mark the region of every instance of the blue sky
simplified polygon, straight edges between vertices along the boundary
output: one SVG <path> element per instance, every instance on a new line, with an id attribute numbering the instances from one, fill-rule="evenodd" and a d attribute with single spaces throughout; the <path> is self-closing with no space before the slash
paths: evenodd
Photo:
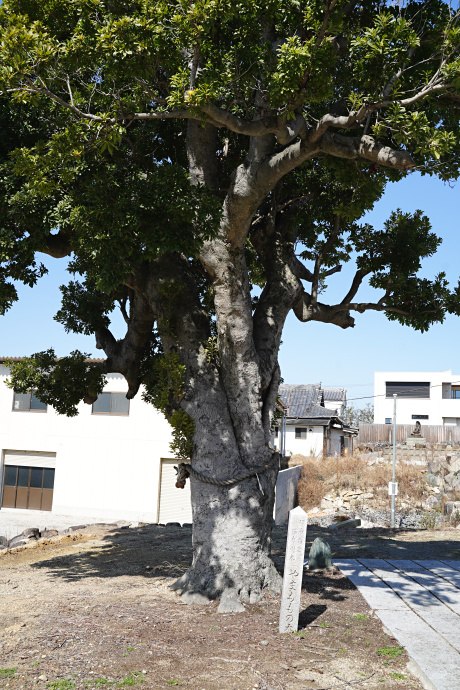
<path id="1" fill-rule="evenodd" d="M 292 314 L 287 320 L 280 355 L 280 363 L 284 382 L 292 384 L 303 384 L 321 381 L 325 386 L 341 386 L 348 389 L 348 399 L 373 395 L 373 375 L 376 370 L 410 371 L 415 370 L 425 371 L 450 369 L 459 374 L 458 357 L 460 334 L 460 318 L 449 316 L 444 324 L 437 324 L 424 334 L 388 321 L 382 313 L 369 312 L 362 315 L 355 314 L 356 324 L 354 329 L 343 330 L 335 326 L 318 323 L 301 324 Z M 102 356 L 95 348 L 94 338 L 65 333 L 61 325 L 52 319 L 60 304 L 59 285 L 69 280 L 64 261 L 43 257 L 50 273 L 40 280 L 35 288 L 20 287 L 20 300 L 5 317 L 0 317 L 1 335 L 0 356 L 21 356 L 52 347 L 58 355 L 64 355 L 76 348 L 95 356 Z M 366 219 L 379 229 L 393 209 L 399 208 L 407 212 L 421 208 L 430 218 L 434 231 L 444 239 L 437 254 L 423 263 L 423 274 L 433 276 L 440 271 L 445 271 L 452 285 L 456 285 L 460 274 L 460 209 L 459 186 L 452 187 L 437 180 L 414 173 L 401 182 L 390 185 L 385 195 Z M 325 302 L 343 298 L 353 277 L 353 262 L 349 262 L 342 272 L 329 278 L 329 289 L 320 299 Z M 372 296 L 371 288 L 363 288 L 357 297 L 364 300 Z M 115 330 L 120 336 L 122 332 L 122 320 L 117 318 Z M 368 400 L 357 400 L 355 404 L 360 406 Z"/>
<path id="2" fill-rule="evenodd" d="M 387 320 L 383 313 L 368 312 L 363 314 L 352 313 L 356 321 L 354 329 L 342 329 L 328 324 L 316 323 L 301 324 L 291 313 L 285 328 L 280 356 L 281 372 L 286 383 L 311 383 L 320 381 L 326 386 L 346 387 L 348 399 L 373 395 L 373 371 L 436 371 L 450 369 L 459 374 L 458 358 L 460 333 L 460 318 L 449 316 L 444 323 L 433 325 L 427 333 L 422 334 L 412 329 Z M 444 270 L 452 287 L 457 284 L 460 273 L 460 207 L 459 186 L 450 186 L 434 178 L 414 173 L 400 182 L 389 185 L 385 194 L 366 219 L 379 229 L 394 209 L 399 208 L 405 212 L 413 212 L 419 208 L 431 219 L 433 231 L 444 240 L 435 256 L 423 261 L 422 272 L 428 278 Z M 330 291 L 319 298 L 328 304 L 328 294 L 334 299 L 342 299 L 354 273 L 352 260 L 341 272 L 329 278 Z M 374 300 L 378 293 L 367 287 L 357 294 L 357 298 Z M 361 406 L 369 400 L 356 400 L 355 405 Z"/>

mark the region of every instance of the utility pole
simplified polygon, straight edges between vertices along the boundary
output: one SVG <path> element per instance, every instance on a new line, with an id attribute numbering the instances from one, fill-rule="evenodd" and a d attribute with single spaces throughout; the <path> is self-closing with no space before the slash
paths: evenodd
<path id="1" fill-rule="evenodd" d="M 287 409 L 283 407 L 283 415 L 281 427 L 281 437 L 280 441 L 282 442 L 280 444 L 281 448 L 281 455 L 283 458 L 286 454 L 286 427 Z"/>
<path id="2" fill-rule="evenodd" d="M 395 528 L 395 501 L 396 483 L 395 479 L 396 457 L 396 400 L 397 396 L 395 393 L 393 396 L 394 400 L 393 423 L 393 464 L 392 471 L 391 494 L 391 528 Z"/>

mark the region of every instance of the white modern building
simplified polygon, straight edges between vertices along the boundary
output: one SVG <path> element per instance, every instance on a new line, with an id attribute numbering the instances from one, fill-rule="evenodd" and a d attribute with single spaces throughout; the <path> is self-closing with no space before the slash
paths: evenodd
<path id="1" fill-rule="evenodd" d="M 171 430 L 164 416 L 142 400 L 141 392 L 132 400 L 126 400 L 127 383 L 122 375 L 110 374 L 104 391 L 93 406 L 80 403 L 78 416 L 71 418 L 60 415 L 52 408 L 43 404 L 32 394 L 16 394 L 4 384 L 10 370 L 0 364 L 0 509 L 26 509 L 45 510 L 69 515 L 167 523 L 171 521 L 192 522 L 189 482 L 184 490 L 175 488 L 175 463 L 170 450 Z"/>
<path id="2" fill-rule="evenodd" d="M 460 375 L 452 374 L 451 370 L 433 372 L 376 372 L 374 378 L 374 423 L 378 424 L 391 423 L 393 418 L 394 394 L 397 398 L 397 424 L 415 424 L 417 420 L 422 425 L 449 425 L 460 426 Z"/>
<path id="3" fill-rule="evenodd" d="M 280 423 L 275 429 L 273 442 L 275 447 L 284 449 L 285 455 L 299 454 L 305 456 L 340 455 L 352 451 L 352 440 L 358 431 L 347 426 L 342 418 L 346 405 L 346 390 L 338 388 L 323 388 L 319 383 L 306 385 L 281 385 L 279 391 L 285 417 L 284 423 Z"/>

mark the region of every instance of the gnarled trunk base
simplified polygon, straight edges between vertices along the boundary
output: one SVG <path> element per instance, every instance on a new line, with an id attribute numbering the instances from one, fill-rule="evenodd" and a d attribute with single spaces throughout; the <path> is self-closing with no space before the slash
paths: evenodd
<path id="1" fill-rule="evenodd" d="M 193 560 L 189 569 L 172 587 L 182 593 L 199 593 L 211 599 L 220 598 L 223 594 L 234 596 L 239 595 L 241 601 L 254 603 L 260 600 L 263 591 L 280 593 L 282 580 L 270 557 L 271 535 L 273 520 L 274 491 L 277 471 L 271 470 L 259 476 L 241 482 L 231 487 L 223 487 L 206 484 L 193 478 L 191 488 L 193 516 Z"/>

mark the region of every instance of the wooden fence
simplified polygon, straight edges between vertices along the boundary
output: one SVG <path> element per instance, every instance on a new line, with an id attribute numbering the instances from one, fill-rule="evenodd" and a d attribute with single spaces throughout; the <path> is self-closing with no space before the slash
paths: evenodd
<path id="1" fill-rule="evenodd" d="M 391 443 L 393 439 L 392 440 L 393 424 L 360 424 L 357 443 Z M 429 443 L 447 443 L 460 442 L 460 427 L 455 426 L 431 425 L 422 425 L 421 430 L 422 437 Z M 396 438 L 397 442 L 405 442 L 414 429 L 414 425 L 397 424 L 396 429 Z"/>

